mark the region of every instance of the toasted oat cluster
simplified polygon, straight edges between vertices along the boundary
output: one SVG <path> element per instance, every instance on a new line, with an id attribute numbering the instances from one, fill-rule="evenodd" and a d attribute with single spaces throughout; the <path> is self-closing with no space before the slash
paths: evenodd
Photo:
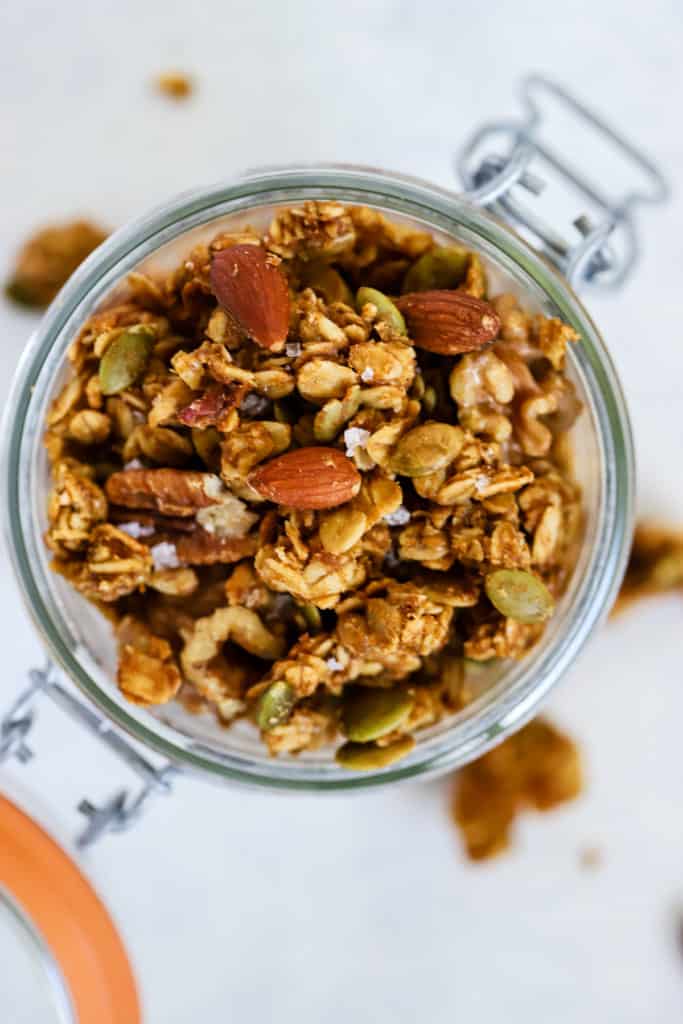
<path id="1" fill-rule="evenodd" d="M 97 225 L 85 220 L 77 220 L 62 224 L 49 226 L 39 230 L 26 241 L 18 254 L 12 275 L 5 288 L 7 296 L 17 304 L 44 309 L 48 305 L 75 270 L 106 237 L 108 233 Z"/>
<path id="2" fill-rule="evenodd" d="M 486 273 L 477 254 L 388 219 L 374 210 L 325 201 L 279 211 L 265 236 L 246 230 L 196 247 L 165 281 L 133 273 L 119 301 L 91 317 L 70 346 L 71 377 L 49 410 L 46 439 L 54 480 L 46 539 L 56 571 L 115 620 L 120 650 L 118 684 L 128 700 L 147 706 L 180 699 L 189 709 L 212 710 L 224 724 L 246 716 L 258 726 L 270 753 L 299 753 L 342 738 L 336 759 L 351 770 L 383 767 L 410 751 L 413 733 L 462 708 L 471 699 L 467 663 L 524 656 L 539 638 L 569 577 L 581 528 L 580 493 L 572 478 L 567 433 L 581 408 L 565 370 L 565 348 L 577 336 L 559 320 L 525 312 L 511 294 L 488 295 Z"/>
<path id="3" fill-rule="evenodd" d="M 627 570 L 614 610 L 617 613 L 642 598 L 677 590 L 683 595 L 683 530 L 647 521 L 638 523 L 635 532 Z"/>
<path id="4" fill-rule="evenodd" d="M 473 860 L 484 860 L 503 852 L 509 845 L 512 826 L 519 813 L 529 807 L 544 812 L 578 796 L 582 788 L 582 772 L 579 752 L 573 740 L 545 719 L 538 718 L 482 757 L 463 768 L 457 775 L 453 811 L 455 820 L 461 832 L 467 856 Z"/>

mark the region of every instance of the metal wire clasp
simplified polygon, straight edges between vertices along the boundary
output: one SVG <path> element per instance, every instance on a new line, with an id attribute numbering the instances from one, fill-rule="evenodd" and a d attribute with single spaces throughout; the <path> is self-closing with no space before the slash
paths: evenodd
<path id="1" fill-rule="evenodd" d="M 533 75 L 522 81 L 522 96 L 527 118 L 519 121 L 496 121 L 483 124 L 465 144 L 457 157 L 456 166 L 471 201 L 489 208 L 518 229 L 550 259 L 575 287 L 584 283 L 611 289 L 619 287 L 633 268 L 640 254 L 633 216 L 637 205 L 659 203 L 669 196 L 668 185 L 655 164 L 637 147 L 561 86 L 541 76 Z M 566 153 L 551 147 L 542 137 L 542 131 L 552 120 L 543 114 L 540 103 L 558 102 L 562 113 L 571 115 L 577 127 L 591 130 L 597 143 L 608 145 L 623 161 L 623 170 L 637 174 L 641 184 L 615 196 L 608 195 L 602 180 L 594 180 L 575 167 Z M 572 222 L 579 238 L 570 242 L 535 212 L 520 202 L 516 191 L 519 187 L 538 197 L 546 186 L 546 176 L 552 172 L 574 191 L 600 218 L 595 224 L 584 210 Z M 544 166 L 543 174 L 529 168 L 536 161 Z M 507 152 L 500 153 L 501 141 Z"/>
<path id="2" fill-rule="evenodd" d="M 168 762 L 157 767 L 139 752 L 125 736 L 113 729 L 105 719 L 62 684 L 54 665 L 49 661 L 44 669 L 32 669 L 29 673 L 30 683 L 0 721 L 0 764 L 12 758 L 26 764 L 34 755 L 27 741 L 36 719 L 35 703 L 44 693 L 121 759 L 142 781 L 135 793 L 123 788 L 99 806 L 84 798 L 79 804 L 77 810 L 87 818 L 87 824 L 75 841 L 80 850 L 91 846 L 105 833 L 125 831 L 135 823 L 152 796 L 170 792 L 172 779 L 178 770 Z"/>

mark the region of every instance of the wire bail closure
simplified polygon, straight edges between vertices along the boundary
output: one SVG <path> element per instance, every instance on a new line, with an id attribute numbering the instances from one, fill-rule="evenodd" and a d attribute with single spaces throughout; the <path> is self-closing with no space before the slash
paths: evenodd
<path id="1" fill-rule="evenodd" d="M 522 232 L 564 275 L 573 286 L 587 284 L 605 290 L 614 290 L 621 286 L 636 265 L 640 252 L 633 213 L 639 205 L 662 203 L 669 197 L 669 188 L 661 172 L 643 151 L 561 86 L 542 76 L 532 75 L 523 80 L 521 94 L 526 113 L 525 120 L 487 122 L 475 131 L 459 152 L 456 167 L 470 201 L 488 208 Z M 603 185 L 586 177 L 571 164 L 565 154 L 549 147 L 540 137 L 540 130 L 547 121 L 538 104 L 549 97 L 560 103 L 564 110 L 575 117 L 576 123 L 594 130 L 596 137 L 610 144 L 623 161 L 644 178 L 646 187 L 629 191 L 617 198 L 611 198 L 603 190 Z M 536 213 L 511 194 L 516 185 L 534 196 L 539 196 L 546 186 L 546 180 L 528 168 L 538 157 L 599 212 L 602 219 L 594 225 L 586 213 L 581 213 L 572 222 L 580 237 L 576 242 L 569 241 Z M 501 136 L 508 139 L 508 155 L 486 149 L 494 144 L 500 145 Z"/>
<path id="2" fill-rule="evenodd" d="M 126 788 L 119 790 L 99 806 L 84 798 L 78 805 L 78 810 L 87 820 L 87 824 L 76 839 L 76 845 L 81 851 L 91 846 L 106 833 L 126 831 L 137 821 L 152 796 L 170 793 L 173 779 L 179 770 L 168 762 L 158 767 L 141 754 L 123 734 L 115 731 L 103 717 L 63 685 L 53 664 L 49 661 L 44 669 L 30 669 L 29 676 L 30 682 L 4 716 L 0 718 L 0 764 L 13 758 L 24 765 L 34 757 L 27 741 L 36 719 L 35 704 L 40 696 L 47 695 L 75 721 L 106 746 L 138 776 L 142 783 L 133 794 Z"/>

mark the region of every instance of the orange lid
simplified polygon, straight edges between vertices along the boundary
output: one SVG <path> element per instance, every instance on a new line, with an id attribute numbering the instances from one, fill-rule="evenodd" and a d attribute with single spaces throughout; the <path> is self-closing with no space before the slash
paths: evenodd
<path id="1" fill-rule="evenodd" d="M 78 1024 L 140 1024 L 141 1016 L 135 982 L 123 945 L 105 908 L 91 886 L 70 858 L 41 827 L 10 801 L 0 795 L 0 885 L 5 887 L 39 932 L 60 969 L 71 999 Z"/>

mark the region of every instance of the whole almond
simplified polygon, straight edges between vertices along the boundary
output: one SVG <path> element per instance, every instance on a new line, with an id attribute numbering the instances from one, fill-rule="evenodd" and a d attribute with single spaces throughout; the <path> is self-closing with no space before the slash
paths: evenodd
<path id="1" fill-rule="evenodd" d="M 326 447 L 307 447 L 288 452 L 265 463 L 251 473 L 247 481 L 261 496 L 279 505 L 299 509 L 311 510 L 332 508 L 346 503 L 358 494 L 361 484 L 361 477 L 353 462 L 339 450 Z"/>
<path id="2" fill-rule="evenodd" d="M 287 280 L 277 264 L 277 259 L 257 245 L 239 244 L 216 252 L 212 259 L 210 275 L 212 289 L 219 303 L 255 343 L 269 350 L 280 350 L 284 346 L 289 326 L 289 296 Z"/>
<path id="3" fill-rule="evenodd" d="M 441 355 L 455 355 L 479 349 L 496 337 L 500 329 L 500 320 L 493 307 L 489 303 L 458 290 L 435 290 L 406 294 L 395 300 L 395 304 L 404 316 L 408 329 L 408 333 L 415 346 Z"/>

